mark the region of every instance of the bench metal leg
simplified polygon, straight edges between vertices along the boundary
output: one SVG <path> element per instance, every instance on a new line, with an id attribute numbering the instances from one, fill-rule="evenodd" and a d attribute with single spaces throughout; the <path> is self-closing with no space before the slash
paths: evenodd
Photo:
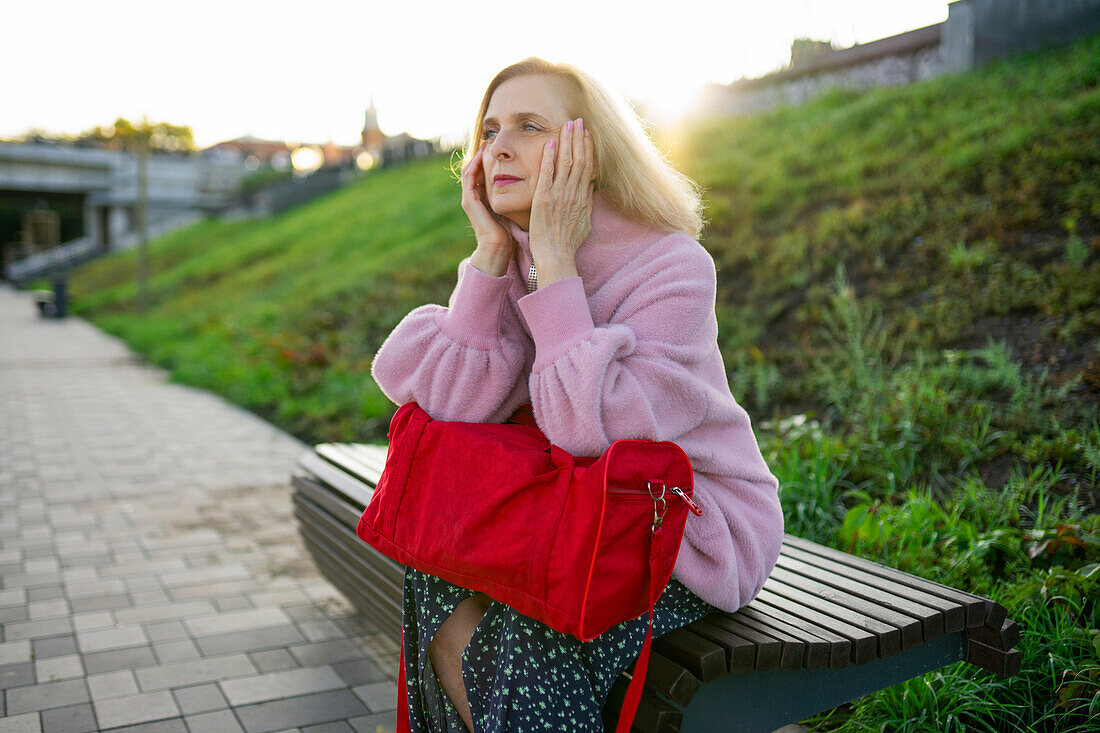
<path id="1" fill-rule="evenodd" d="M 962 632 L 945 636 L 888 658 L 838 669 L 752 672 L 729 675 L 705 684 L 683 713 L 682 731 L 686 733 L 703 733 L 711 731 L 735 731 L 747 733 L 767 733 L 848 701 L 964 659 L 966 655 L 966 640 Z"/>

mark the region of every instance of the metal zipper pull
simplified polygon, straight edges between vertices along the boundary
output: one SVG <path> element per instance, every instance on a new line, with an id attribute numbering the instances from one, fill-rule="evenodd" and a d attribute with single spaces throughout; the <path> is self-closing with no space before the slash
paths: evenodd
<path id="1" fill-rule="evenodd" d="M 687 505 L 690 511 L 697 516 L 702 516 L 703 510 L 679 487 L 674 486 L 667 489 L 681 498 Z"/>

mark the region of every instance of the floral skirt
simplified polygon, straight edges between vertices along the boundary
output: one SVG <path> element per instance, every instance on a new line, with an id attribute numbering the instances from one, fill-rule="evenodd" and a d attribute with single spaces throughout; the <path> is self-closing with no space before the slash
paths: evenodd
<path id="1" fill-rule="evenodd" d="M 636 660 L 644 640 L 649 614 L 614 627 L 592 641 L 583 642 L 554 630 L 500 602 L 493 602 L 477 627 L 462 657 L 462 670 L 476 733 L 526 733 L 530 731 L 603 731 L 601 710 L 614 680 Z M 413 733 L 465 733 L 465 725 L 434 674 L 427 650 L 438 629 L 458 605 L 476 593 L 410 568 L 405 574 L 403 623 L 405 667 L 411 726 Z M 655 606 L 653 634 L 654 638 L 698 619 L 714 610 L 673 578 Z"/>

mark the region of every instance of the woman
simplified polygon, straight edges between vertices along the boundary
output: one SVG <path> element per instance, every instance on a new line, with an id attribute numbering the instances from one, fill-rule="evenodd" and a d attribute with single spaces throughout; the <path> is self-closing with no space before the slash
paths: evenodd
<path id="1" fill-rule="evenodd" d="M 459 267 L 459 281 L 447 307 L 428 304 L 412 311 L 386 340 L 373 363 L 373 378 L 396 404 L 415 401 L 435 419 L 503 423 L 522 404 L 532 402 L 535 419 L 550 441 L 576 455 L 600 455 L 614 439 L 674 440 L 688 453 L 696 475 L 695 499 L 704 515 L 689 518 L 673 578 L 655 608 L 654 636 L 692 622 L 716 607 L 734 611 L 758 592 L 778 555 L 783 527 L 775 479 L 764 464 L 746 414 L 732 398 L 718 348 L 713 260 L 696 240 L 701 226 L 698 189 L 661 159 L 635 117 L 580 70 L 531 58 L 500 71 L 486 90 L 461 167 L 462 205 L 476 235 L 476 250 Z M 602 730 L 600 710 L 612 683 L 640 652 L 647 618 L 627 622 L 584 644 L 484 596 L 410 569 L 405 580 L 404 643 L 412 730 L 457 731 Z"/>

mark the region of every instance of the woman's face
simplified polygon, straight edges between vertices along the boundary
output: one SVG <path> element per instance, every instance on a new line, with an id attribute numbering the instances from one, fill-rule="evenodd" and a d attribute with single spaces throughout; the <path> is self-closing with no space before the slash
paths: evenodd
<path id="1" fill-rule="evenodd" d="M 554 77 L 539 75 L 529 75 L 511 79 L 498 86 L 490 99 L 482 127 L 482 137 L 487 143 L 482 152 L 488 201 L 494 212 L 512 220 L 524 229 L 528 228 L 533 197 L 538 181 L 544 146 L 551 137 L 557 138 L 564 123 L 570 119 L 565 82 Z"/>

